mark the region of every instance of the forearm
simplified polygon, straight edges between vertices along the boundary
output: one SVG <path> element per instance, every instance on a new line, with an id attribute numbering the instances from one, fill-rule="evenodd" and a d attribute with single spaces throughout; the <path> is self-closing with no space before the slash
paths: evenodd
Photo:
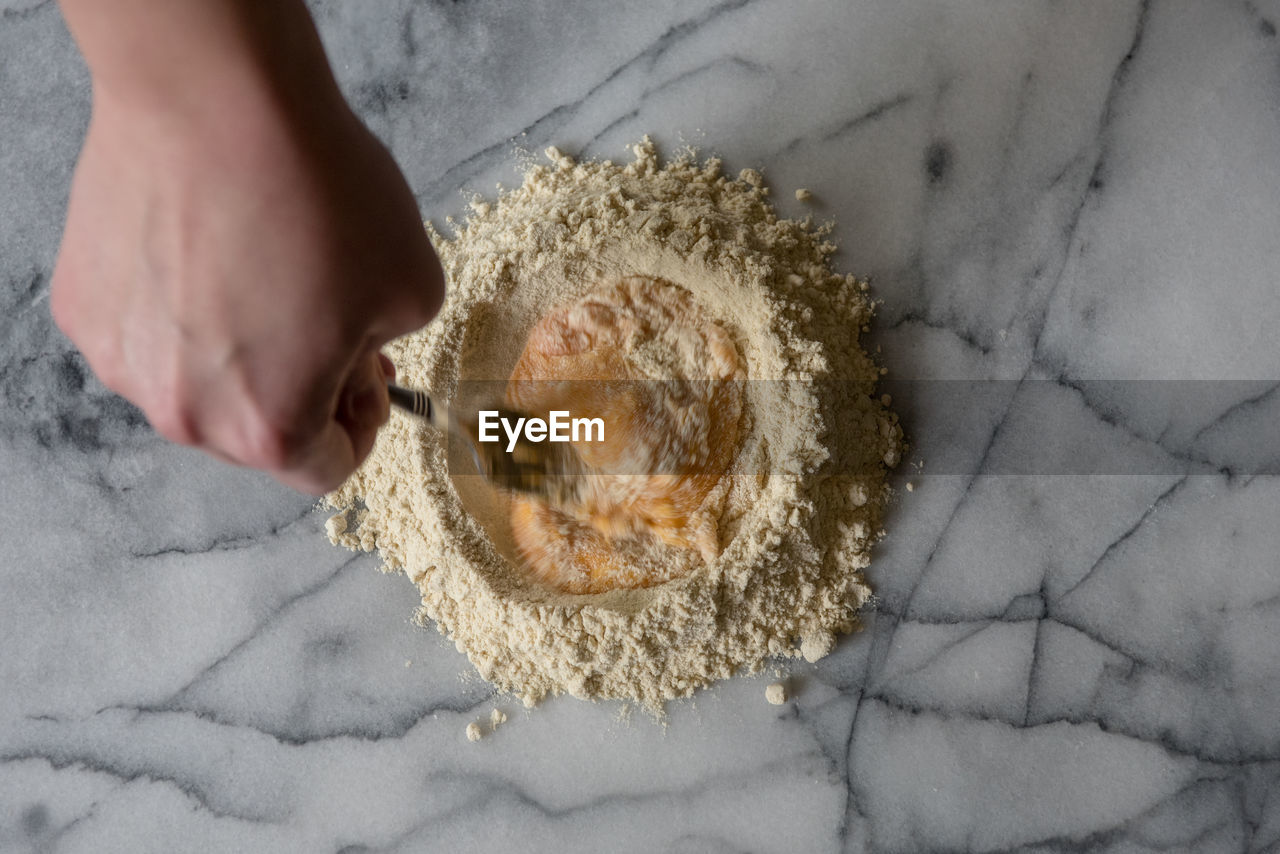
<path id="1" fill-rule="evenodd" d="M 95 96 L 146 111 L 161 111 L 174 116 L 206 110 L 210 104 L 234 103 L 251 96 L 270 100 L 275 107 L 332 109 L 341 100 L 310 16 L 301 0 L 61 0 L 62 11 L 94 77 Z"/>

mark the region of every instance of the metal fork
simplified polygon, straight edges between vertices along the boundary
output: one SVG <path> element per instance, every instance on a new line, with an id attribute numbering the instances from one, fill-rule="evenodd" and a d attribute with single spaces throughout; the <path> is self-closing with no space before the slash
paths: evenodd
<path id="1" fill-rule="evenodd" d="M 580 502 L 586 468 L 580 457 L 569 443 L 533 443 L 521 434 L 511 452 L 506 452 L 502 442 L 480 442 L 478 436 L 478 420 L 465 422 L 458 418 L 450 407 L 439 405 L 424 391 L 387 384 L 390 401 L 394 406 L 427 420 L 434 428 L 446 432 L 454 432 L 465 439 L 478 472 L 496 486 L 546 500 L 556 506 L 569 507 Z M 499 417 L 511 420 L 526 417 L 523 413 L 496 407 Z"/>

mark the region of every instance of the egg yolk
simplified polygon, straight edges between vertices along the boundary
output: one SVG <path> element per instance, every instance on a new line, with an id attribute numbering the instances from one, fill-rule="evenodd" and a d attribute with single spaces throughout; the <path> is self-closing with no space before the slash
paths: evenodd
<path id="1" fill-rule="evenodd" d="M 544 585 L 573 594 L 655 586 L 714 560 L 720 554 L 717 489 L 738 448 L 744 374 L 731 336 L 699 307 L 687 290 L 663 280 L 632 275 L 598 289 L 575 303 L 552 310 L 534 326 L 512 373 L 506 397 L 509 407 L 545 417 L 552 410 L 567 411 L 572 418 L 602 419 L 603 440 L 585 429 L 573 445 L 588 470 L 573 506 L 559 507 L 526 495 L 512 498 L 511 527 L 524 570 Z"/>

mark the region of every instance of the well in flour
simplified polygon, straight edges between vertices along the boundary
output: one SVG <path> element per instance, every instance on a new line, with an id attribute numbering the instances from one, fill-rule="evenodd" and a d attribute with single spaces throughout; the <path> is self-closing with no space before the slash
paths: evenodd
<path id="1" fill-rule="evenodd" d="M 528 496 L 512 496 L 510 526 L 522 569 L 547 586 L 563 592 L 587 594 L 662 584 L 715 560 L 720 553 L 719 522 L 731 464 L 739 448 L 743 370 L 731 335 L 704 313 L 688 291 L 668 281 L 641 276 L 630 276 L 599 286 L 580 299 L 546 313 L 535 324 L 511 374 L 506 402 L 522 411 L 538 413 L 567 407 L 607 424 L 605 441 L 574 443 L 586 470 L 574 504 L 556 507 Z"/>

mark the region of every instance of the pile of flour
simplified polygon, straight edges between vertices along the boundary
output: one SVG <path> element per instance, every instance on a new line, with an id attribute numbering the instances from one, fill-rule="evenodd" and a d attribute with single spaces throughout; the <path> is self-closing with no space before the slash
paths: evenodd
<path id="1" fill-rule="evenodd" d="M 712 562 L 661 586 L 579 595 L 550 590 L 519 571 L 508 525 L 509 499 L 474 476 L 452 470 L 442 437 L 411 416 L 393 415 L 367 462 L 327 500 L 341 512 L 328 526 L 331 540 L 353 549 L 378 550 L 388 571 L 403 571 L 421 590 L 420 623 L 434 622 L 490 681 L 531 705 L 548 694 L 634 699 L 654 708 L 718 679 L 757 670 L 772 656 L 801 656 L 815 661 L 833 649 L 835 635 L 855 629 L 858 610 L 871 593 L 860 575 L 880 534 L 888 468 L 896 464 L 902 441 L 897 420 L 874 394 L 880 370 L 860 348 L 857 337 L 872 315 L 865 284 L 830 271 L 827 229 L 776 217 L 758 171 L 744 170 L 736 180 L 721 175 L 719 160 L 698 161 L 690 151 L 663 165 L 646 137 L 625 167 L 608 161 L 580 162 L 549 148 L 550 166 L 531 166 L 521 186 L 492 202 L 474 199 L 471 215 L 451 239 L 431 232 L 451 286 L 444 308 L 430 327 L 387 346 L 402 384 L 461 400 L 471 380 L 506 381 L 531 329 L 546 312 L 579 299 L 604 282 L 641 275 L 678 283 L 734 340 L 745 370 L 740 449 L 725 483 L 718 525 L 722 551 Z"/>

